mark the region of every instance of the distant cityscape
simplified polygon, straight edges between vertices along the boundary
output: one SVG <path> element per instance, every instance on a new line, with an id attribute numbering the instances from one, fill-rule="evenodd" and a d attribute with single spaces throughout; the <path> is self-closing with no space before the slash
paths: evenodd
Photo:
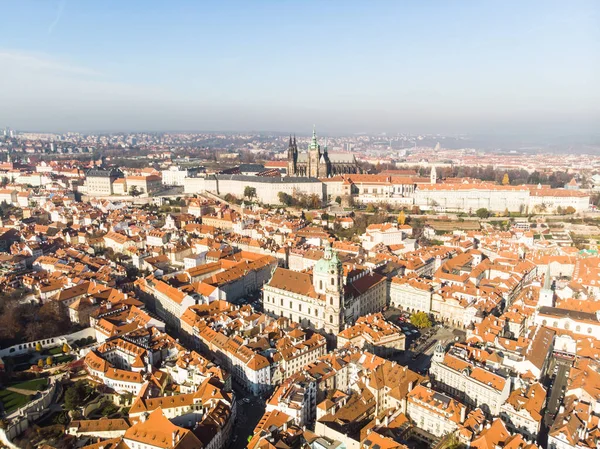
<path id="1" fill-rule="evenodd" d="M 292 449 L 454 447 L 557 448 L 583 447 L 597 427 L 592 417 L 597 392 L 600 295 L 600 154 L 522 150 L 486 151 L 468 146 L 469 140 L 436 136 L 380 136 L 320 137 L 314 128 L 312 135 L 242 134 L 37 134 L 5 129 L 0 138 L 0 383 L 1 442 L 8 447 L 37 446 L 98 448 L 265 448 L 273 446 Z"/>

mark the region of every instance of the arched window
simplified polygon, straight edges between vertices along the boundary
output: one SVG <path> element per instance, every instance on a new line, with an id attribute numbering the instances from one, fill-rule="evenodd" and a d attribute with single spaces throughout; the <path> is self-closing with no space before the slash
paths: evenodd
<path id="1" fill-rule="evenodd" d="M 582 326 L 578 325 L 576 327 L 576 332 L 580 332 L 581 331 L 581 327 Z"/>

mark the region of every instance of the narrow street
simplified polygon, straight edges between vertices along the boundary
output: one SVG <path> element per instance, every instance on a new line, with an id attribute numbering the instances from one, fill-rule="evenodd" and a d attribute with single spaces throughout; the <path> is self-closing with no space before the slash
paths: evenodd
<path id="1" fill-rule="evenodd" d="M 243 449 L 247 446 L 248 438 L 253 435 L 253 431 L 263 415 L 265 411 L 265 405 L 262 400 L 249 396 L 245 400 L 242 396 L 238 397 L 238 393 L 236 391 L 236 396 L 238 403 L 237 417 L 232 438 L 230 442 L 229 449 Z"/>
<path id="2" fill-rule="evenodd" d="M 558 370 L 556 376 L 552 385 L 544 419 L 545 425 L 550 428 L 559 410 L 560 403 L 566 387 L 570 369 L 569 363 L 558 363 Z"/>

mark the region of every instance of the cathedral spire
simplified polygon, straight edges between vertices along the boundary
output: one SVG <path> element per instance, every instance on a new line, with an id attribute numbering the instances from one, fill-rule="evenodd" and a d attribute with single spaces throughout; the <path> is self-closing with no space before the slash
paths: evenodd
<path id="1" fill-rule="evenodd" d="M 316 125 L 313 125 L 313 129 L 312 138 L 311 147 L 315 148 L 318 146 L 316 133 L 315 126 Z"/>

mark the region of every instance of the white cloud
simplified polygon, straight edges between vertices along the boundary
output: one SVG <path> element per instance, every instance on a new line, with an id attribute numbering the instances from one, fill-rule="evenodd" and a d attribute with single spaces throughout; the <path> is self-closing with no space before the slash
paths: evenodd
<path id="1" fill-rule="evenodd" d="M 48 30 L 48 34 L 52 34 L 52 33 L 54 29 L 58 24 L 61 18 L 63 12 L 66 6 L 66 0 L 60 0 L 58 7 L 56 16 L 54 20 L 49 26 Z"/>
<path id="2" fill-rule="evenodd" d="M 6 50 L 0 50 L 0 65 L 6 70 L 25 70 L 59 72 L 76 75 L 99 76 L 103 74 L 89 68 L 76 65 L 45 56 Z"/>

